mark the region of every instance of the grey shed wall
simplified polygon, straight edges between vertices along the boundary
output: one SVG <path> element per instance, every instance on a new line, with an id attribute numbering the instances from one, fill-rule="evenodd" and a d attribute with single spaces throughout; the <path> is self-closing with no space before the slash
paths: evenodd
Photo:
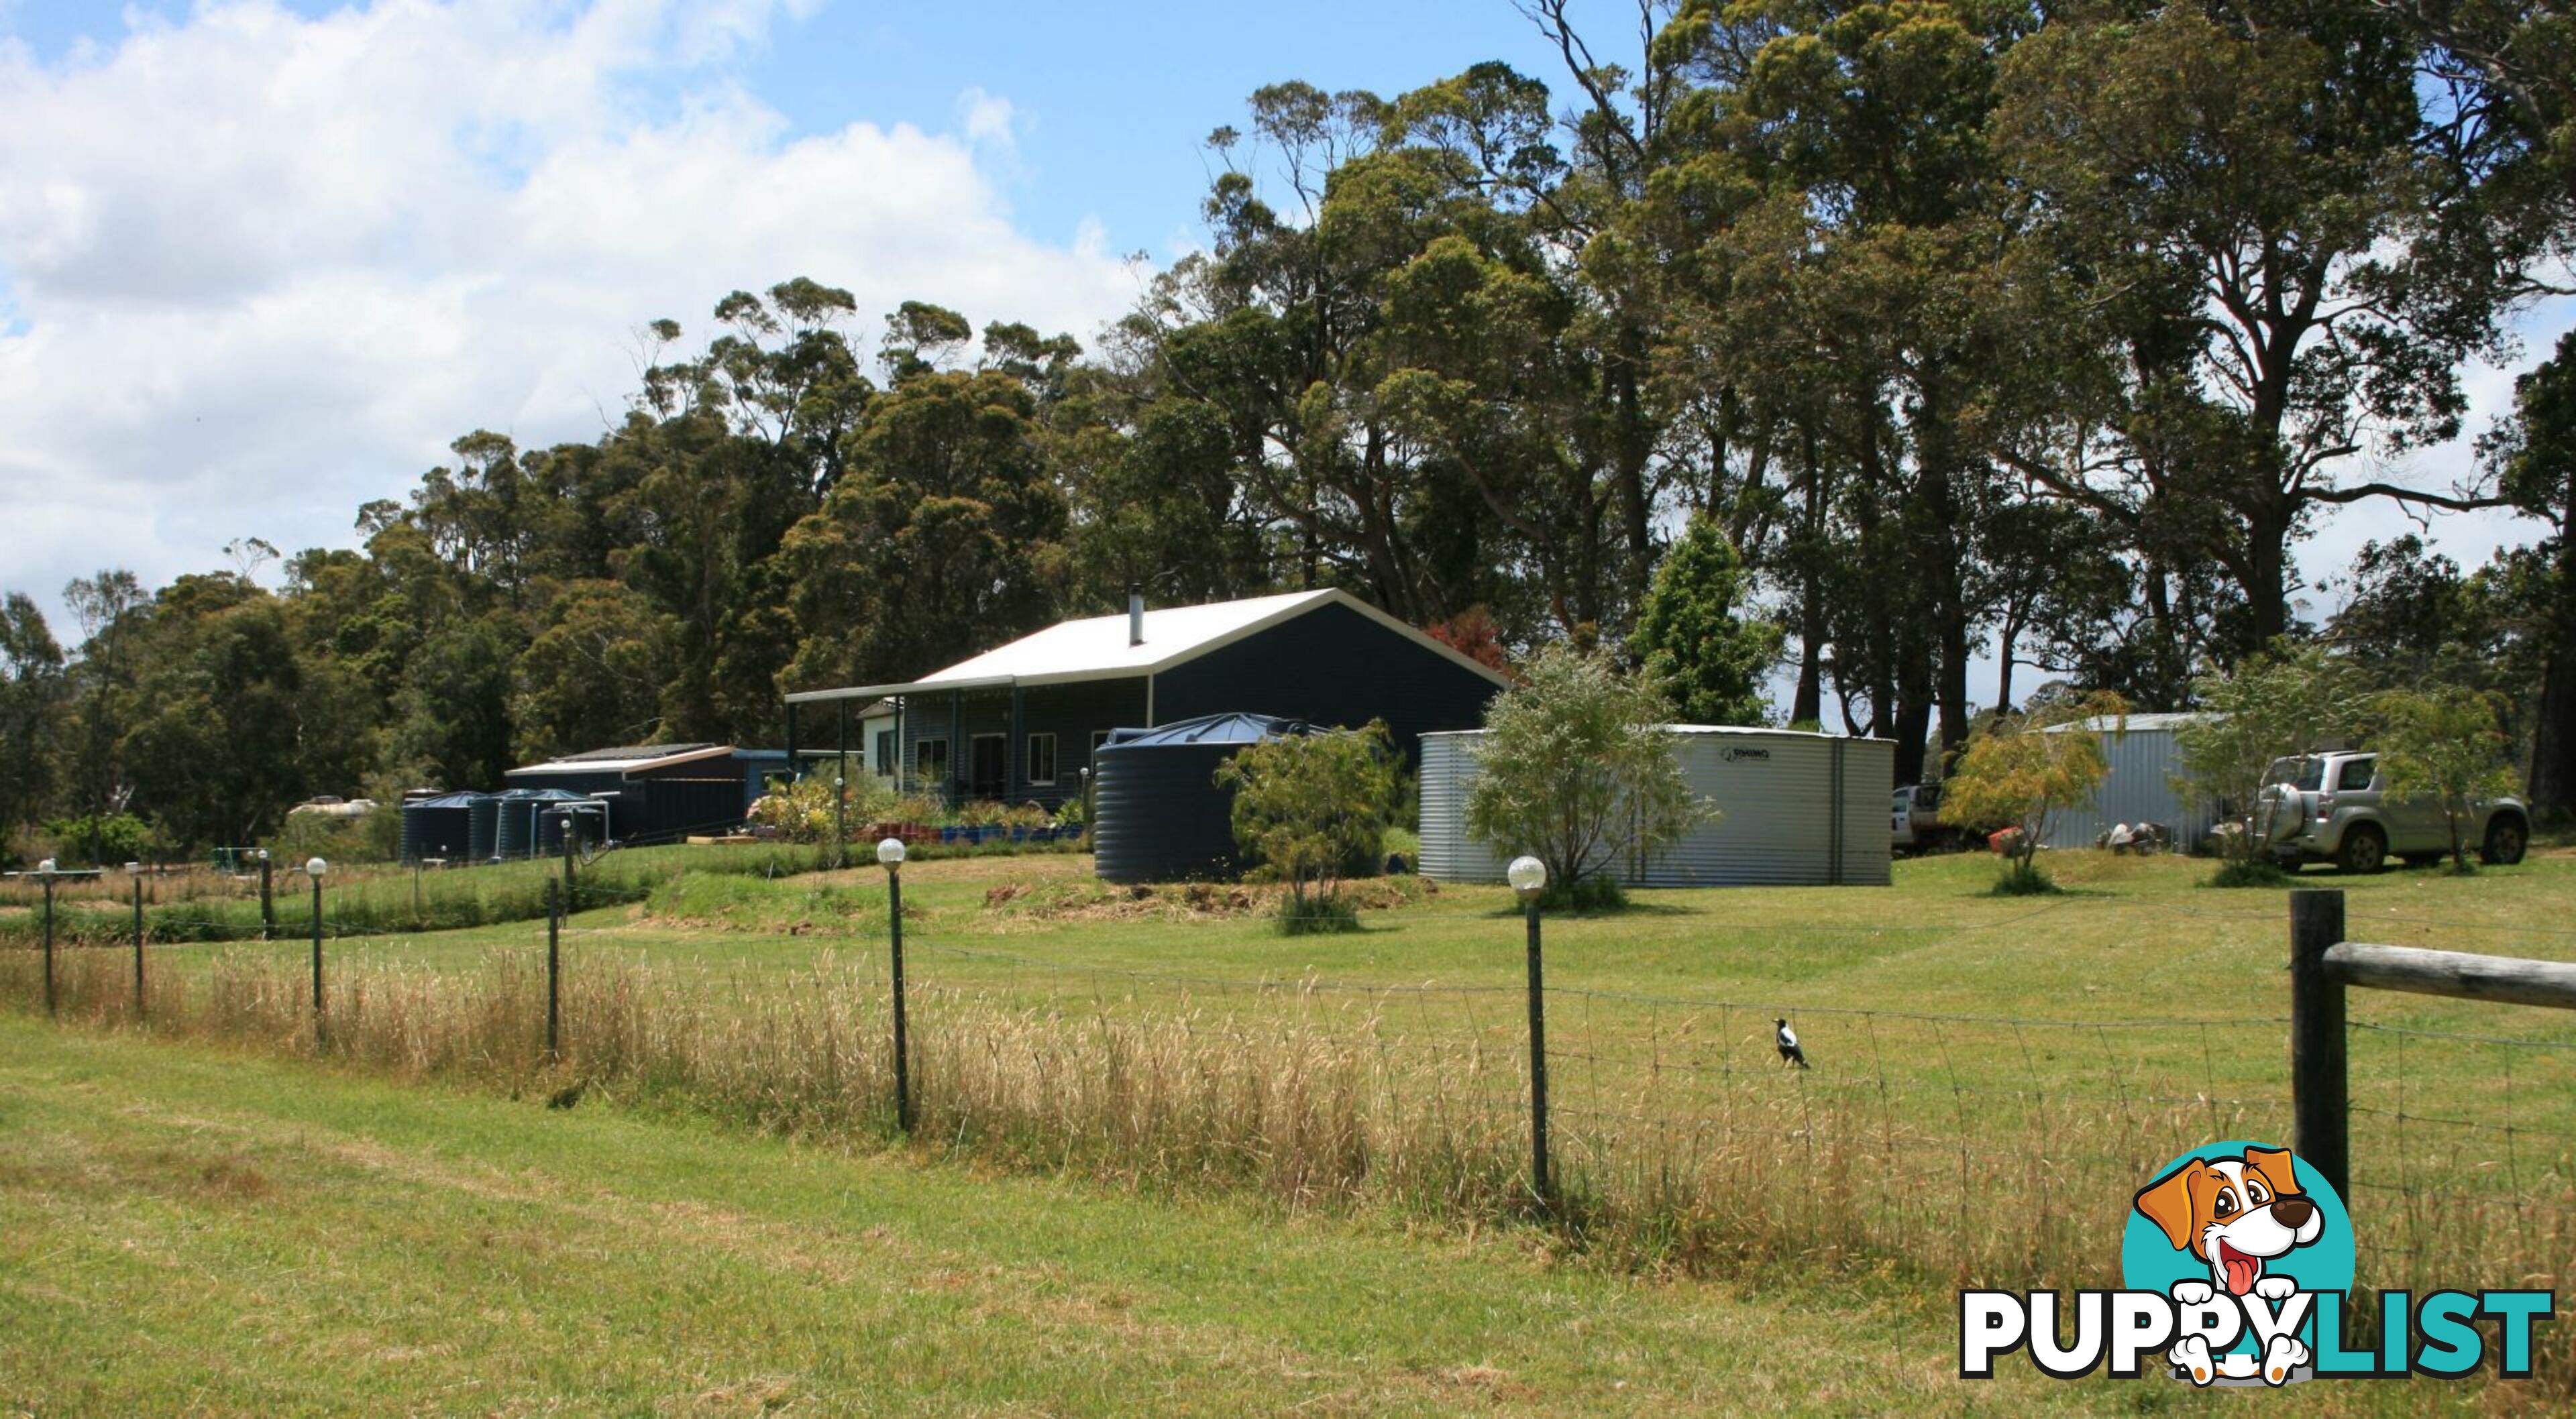
<path id="1" fill-rule="evenodd" d="M 2178 849 L 2197 852 L 2217 820 L 2214 805 L 2190 803 L 2169 781 L 2181 772 L 2173 728 L 2163 724 L 2140 727 L 2135 715 L 2126 734 L 2099 733 L 2109 771 L 2091 804 L 2051 812 L 2042 829 L 2041 842 L 2055 849 L 2092 847 L 2098 837 L 2116 823 L 2157 822 L 2173 829 Z M 2081 728 L 2051 732 L 2092 732 Z"/>
<path id="2" fill-rule="evenodd" d="M 1886 806 L 1893 791 L 1894 745 L 1887 741 L 1766 730 L 1676 726 L 1682 767 L 1695 792 L 1713 801 L 1722 815 L 1652 862 L 1616 864 L 1619 878 L 1630 885 L 1662 887 L 1742 885 L 1888 885 L 1891 849 Z M 1482 731 L 1424 735 L 1421 786 L 1421 871 L 1435 879 L 1468 882 L 1500 881 L 1503 862 L 1464 830 L 1464 801 L 1479 772 L 1473 753 Z"/>

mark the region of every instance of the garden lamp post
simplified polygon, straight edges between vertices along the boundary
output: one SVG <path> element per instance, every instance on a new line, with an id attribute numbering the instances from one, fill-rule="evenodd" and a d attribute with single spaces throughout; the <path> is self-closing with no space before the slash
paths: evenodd
<path id="1" fill-rule="evenodd" d="M 1532 1179 L 1535 1194 L 1544 1205 L 1551 1196 L 1548 1170 L 1546 1061 L 1545 1057 L 1542 961 L 1539 899 L 1549 879 L 1545 863 L 1527 854 L 1513 860 L 1506 872 L 1507 880 L 1522 904 L 1526 923 L 1532 1128 Z"/>
<path id="2" fill-rule="evenodd" d="M 271 854 L 267 848 L 255 849 L 255 858 L 259 869 L 262 928 L 262 941 L 272 939 L 275 935 L 276 922 L 274 908 Z"/>
<path id="3" fill-rule="evenodd" d="M 43 884 L 43 980 L 45 1005 L 50 1018 L 56 1011 L 56 992 L 54 972 L 54 899 L 57 862 L 52 857 L 40 860 L 37 873 Z"/>
<path id="4" fill-rule="evenodd" d="M 323 858 L 314 855 L 303 866 L 312 883 L 312 1006 L 319 1039 L 324 1007 L 323 978 L 323 917 L 322 884 L 329 865 Z"/>
<path id="5" fill-rule="evenodd" d="M 900 895 L 900 869 L 908 854 L 902 838 L 890 835 L 877 843 L 877 858 L 887 871 L 890 915 L 892 1023 L 898 1127 L 908 1134 L 912 1126 L 912 1112 L 908 1081 L 908 1059 L 903 971 L 902 914 Z"/>

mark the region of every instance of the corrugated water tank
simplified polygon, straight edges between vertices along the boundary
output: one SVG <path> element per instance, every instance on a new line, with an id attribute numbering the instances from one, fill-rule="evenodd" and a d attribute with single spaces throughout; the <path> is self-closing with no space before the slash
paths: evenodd
<path id="1" fill-rule="evenodd" d="M 472 804 L 483 795 L 456 793 L 415 799 L 404 803 L 401 809 L 401 860 L 407 863 L 429 860 L 462 861 L 470 856 Z"/>
<path id="2" fill-rule="evenodd" d="M 1233 878 L 1242 873 L 1231 824 L 1232 793 L 1215 782 L 1218 765 L 1244 747 L 1271 739 L 1318 732 L 1306 722 L 1246 713 L 1207 715 L 1152 728 L 1115 730 L 1098 752 L 1092 832 L 1097 875 L 1110 882 L 1134 883 Z"/>
<path id="3" fill-rule="evenodd" d="M 1693 792 L 1709 802 L 1718 815 L 1651 860 L 1606 860 L 1600 864 L 1628 885 L 1656 887 L 1739 885 L 1886 885 L 1890 880 L 1891 839 L 1888 806 L 1893 790 L 1894 745 L 1890 741 L 1756 728 L 1670 725 L 1676 755 Z M 1507 856 L 1476 840 L 1466 831 L 1466 801 L 1482 771 L 1476 754 L 1483 730 L 1425 734 L 1420 767 L 1421 872 L 1427 877 L 1456 882 L 1500 882 Z"/>

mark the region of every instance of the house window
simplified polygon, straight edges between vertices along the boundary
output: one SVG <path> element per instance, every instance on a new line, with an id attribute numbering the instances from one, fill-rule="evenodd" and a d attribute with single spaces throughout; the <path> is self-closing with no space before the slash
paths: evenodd
<path id="1" fill-rule="evenodd" d="M 1027 736 L 1026 763 L 1026 779 L 1032 785 L 1053 786 L 1057 778 L 1056 734 L 1049 733 L 1032 733 Z"/>
<path id="2" fill-rule="evenodd" d="M 948 779 L 948 741 L 943 737 L 920 739 L 915 746 L 915 776 L 920 786 L 936 789 L 943 789 Z"/>
<path id="3" fill-rule="evenodd" d="M 896 761 L 893 745 L 894 735 L 892 730 L 879 730 L 874 735 L 873 771 L 881 775 L 892 774 Z"/>

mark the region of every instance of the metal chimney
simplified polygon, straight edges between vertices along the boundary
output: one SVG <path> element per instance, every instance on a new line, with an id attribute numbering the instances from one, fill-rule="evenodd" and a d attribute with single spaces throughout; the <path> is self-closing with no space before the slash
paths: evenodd
<path id="1" fill-rule="evenodd" d="M 1141 645 L 1144 641 L 1144 599 L 1139 585 L 1131 583 L 1128 589 L 1128 607 L 1130 646 Z"/>

